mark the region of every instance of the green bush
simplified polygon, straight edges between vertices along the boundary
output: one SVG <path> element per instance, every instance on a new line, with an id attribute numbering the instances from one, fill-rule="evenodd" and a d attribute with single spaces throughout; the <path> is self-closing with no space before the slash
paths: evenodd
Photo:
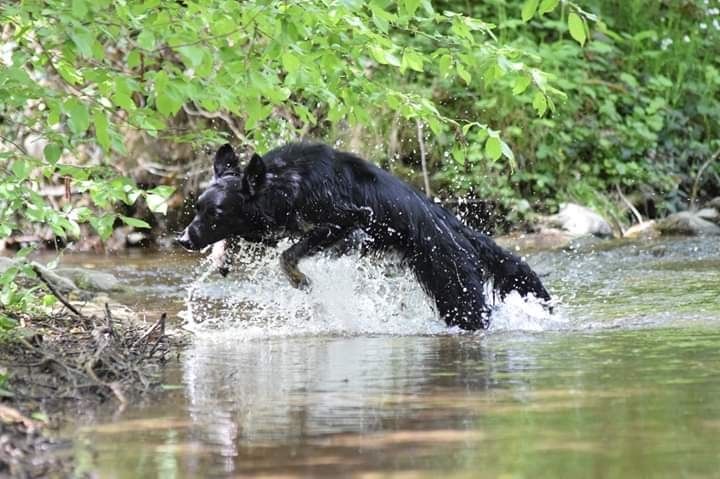
<path id="1" fill-rule="evenodd" d="M 559 102 L 550 116 L 539 118 L 533 110 L 543 105 L 525 98 L 525 108 L 519 108 L 509 89 L 513 80 L 501 79 L 470 95 L 451 87 L 442 95 L 455 100 L 453 108 L 461 115 L 495 119 L 493 126 L 505 137 L 515 153 L 517 168 L 513 171 L 491 159 L 471 141 L 465 166 L 443 161 L 438 178 L 449 192 L 474 190 L 486 197 L 496 198 L 510 206 L 528 200 L 541 210 L 550 211 L 561 201 L 573 200 L 608 210 L 617 210 L 619 189 L 641 205 L 652 202 L 655 215 L 688 207 L 691 188 L 701 167 L 720 146 L 720 62 L 720 2 L 591 0 L 582 2 L 594 29 L 584 48 L 571 39 L 565 26 L 571 8 L 563 7 L 561 17 L 535 16 L 527 29 L 518 19 L 522 6 L 532 2 L 496 0 L 474 4 L 470 13 L 498 24 L 498 37 L 517 49 L 535 57 L 568 99 Z M 714 163 L 700 180 L 701 192 L 706 197 L 720 194 L 720 164 Z M 481 131 L 474 141 L 482 141 Z"/>

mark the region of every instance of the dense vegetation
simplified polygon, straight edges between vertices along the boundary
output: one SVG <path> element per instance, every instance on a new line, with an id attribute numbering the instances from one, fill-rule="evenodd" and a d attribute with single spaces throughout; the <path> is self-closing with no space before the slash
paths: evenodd
<path id="1" fill-rule="evenodd" d="M 518 168 L 509 173 L 504 165 L 490 162 L 479 154 L 475 158 L 472 175 L 459 175 L 466 185 L 478 189 L 483 196 L 498 197 L 510 202 L 524 199 L 545 209 L 556 202 L 569 199 L 592 204 L 611 213 L 619 204 L 618 189 L 626 193 L 643 212 L 653 216 L 687 207 L 697 178 L 697 194 L 707 197 L 720 195 L 720 162 L 706 165 L 720 145 L 720 2 L 713 0 L 645 1 L 641 0 L 587 0 L 582 2 L 584 9 L 597 17 L 591 40 L 583 47 L 568 39 L 561 22 L 569 10 L 563 7 L 562 19 L 555 16 L 535 17 L 528 28 L 517 19 L 517 2 L 500 1 L 476 2 L 471 14 L 498 23 L 498 40 L 538 57 L 542 68 L 556 77 L 556 85 L 568 96 L 551 116 L 539 118 L 528 108 L 518 109 L 501 85 L 495 85 L 485 93 L 475 92 L 470 96 L 473 114 L 492 119 L 512 147 L 518 160 Z M 456 109 L 468 109 L 466 101 Z"/>
<path id="2" fill-rule="evenodd" d="M 0 240 L 22 233 L 61 244 L 78 239 L 88 225 L 104 240 L 119 226 L 146 228 L 159 220 L 152 214 L 181 209 L 182 199 L 207 173 L 206 147 L 226 140 L 260 152 L 288 140 L 311 136 L 359 152 L 441 197 L 471 194 L 494 200 L 519 218 L 533 211 L 551 211 L 559 201 L 572 199 L 600 207 L 626 221 L 618 197 L 624 193 L 649 216 L 687 206 L 691 192 L 707 197 L 720 193 L 720 165 L 709 161 L 720 146 L 720 20 L 718 0 L 586 0 L 578 3 L 555 0 L 492 0 L 484 2 L 409 0 L 309 0 L 294 2 L 215 0 L 193 1 L 28 0 L 0 6 L 0 138 Z M 24 302 L 14 281 L 20 266 L 0 276 L 4 307 Z"/>

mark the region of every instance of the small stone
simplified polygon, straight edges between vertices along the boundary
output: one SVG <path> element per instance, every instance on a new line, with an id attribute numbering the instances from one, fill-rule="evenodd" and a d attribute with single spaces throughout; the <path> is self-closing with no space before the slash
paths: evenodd
<path id="1" fill-rule="evenodd" d="M 629 228 L 624 232 L 623 237 L 633 239 L 653 239 L 659 237 L 661 233 L 659 231 L 655 220 L 650 220 L 634 225 Z"/>
<path id="2" fill-rule="evenodd" d="M 649 250 L 650 254 L 655 257 L 660 257 L 664 256 L 667 252 L 667 247 L 664 245 L 657 245 L 653 247 Z"/>
<path id="3" fill-rule="evenodd" d="M 542 228 L 539 232 L 533 233 L 508 235 L 497 237 L 494 240 L 501 246 L 514 251 L 539 250 L 554 250 L 567 248 L 575 237 L 571 234 L 556 228 Z"/>

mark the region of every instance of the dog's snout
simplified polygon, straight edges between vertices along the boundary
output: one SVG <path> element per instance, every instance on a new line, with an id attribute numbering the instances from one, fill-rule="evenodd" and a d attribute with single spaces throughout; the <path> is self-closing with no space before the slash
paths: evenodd
<path id="1" fill-rule="evenodd" d="M 192 238 L 191 240 L 187 227 L 183 232 L 176 237 L 176 241 L 184 248 L 190 250 L 195 250 L 193 243 Z"/>

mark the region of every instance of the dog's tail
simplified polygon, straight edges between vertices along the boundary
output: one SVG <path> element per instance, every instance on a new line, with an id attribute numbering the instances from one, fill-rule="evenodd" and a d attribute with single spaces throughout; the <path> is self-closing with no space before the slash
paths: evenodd
<path id="1" fill-rule="evenodd" d="M 495 291 L 503 300 L 513 289 L 524 296 L 531 294 L 544 301 L 549 301 L 551 297 L 535 271 L 521 258 L 497 245 L 490 237 L 478 232 L 469 229 L 471 240 L 479 252 L 479 257 L 487 260 L 489 264 L 482 265 L 492 279 Z"/>

